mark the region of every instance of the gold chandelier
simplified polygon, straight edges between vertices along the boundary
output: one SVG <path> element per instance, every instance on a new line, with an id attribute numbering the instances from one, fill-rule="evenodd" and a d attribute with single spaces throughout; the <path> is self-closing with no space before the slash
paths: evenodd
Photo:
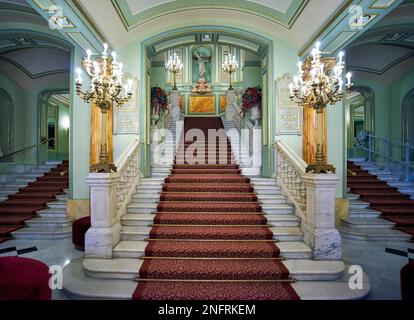
<path id="1" fill-rule="evenodd" d="M 325 122 L 323 116 L 323 112 L 329 103 L 333 105 L 342 100 L 344 96 L 344 92 L 349 93 L 352 85 L 351 81 L 352 73 L 346 73 L 346 83 L 344 88 L 343 72 L 345 67 L 344 56 L 344 52 L 340 52 L 338 56 L 338 61 L 333 58 L 322 58 L 320 47 L 320 42 L 317 42 L 315 47 L 312 51 L 311 56 L 305 59 L 305 63 L 299 62 L 298 65 L 299 70 L 298 75 L 294 77 L 294 82 L 289 85 L 290 91 L 290 99 L 297 102 L 301 106 L 307 107 L 316 110 L 317 116 L 317 147 L 314 164 L 308 166 L 307 172 L 322 173 L 335 172 L 335 168 L 331 165 L 327 164 L 324 148 L 323 135 Z"/>
<path id="2" fill-rule="evenodd" d="M 81 91 L 83 79 L 81 75 L 82 71 L 79 67 L 77 70 L 76 87 L 76 93 L 87 103 L 91 102 L 95 104 L 100 108 L 101 114 L 101 141 L 99 157 L 99 163 L 91 166 L 90 172 L 102 172 L 106 173 L 113 172 L 117 170 L 114 164 L 109 163 L 108 149 L 106 141 L 107 127 L 107 113 L 113 106 L 114 101 L 119 106 L 120 106 L 130 101 L 132 97 L 132 82 L 130 79 L 127 85 L 123 85 L 123 67 L 122 63 L 118 62 L 116 52 L 112 52 L 111 56 L 108 55 L 108 46 L 105 42 L 104 49 L 100 57 L 93 60 L 91 58 L 92 54 L 91 50 L 87 49 L 87 57 L 83 59 L 82 66 L 87 73 L 91 81 L 89 87 L 86 91 Z"/>
<path id="3" fill-rule="evenodd" d="M 228 73 L 230 78 L 230 84 L 228 90 L 233 90 L 232 83 L 232 74 L 236 72 L 239 68 L 239 65 L 237 61 L 235 56 L 227 55 L 226 54 L 224 62 L 222 64 L 222 68 L 223 72 Z"/>
<path id="4" fill-rule="evenodd" d="M 173 90 L 177 90 L 176 81 L 176 74 L 180 72 L 183 68 L 183 64 L 180 58 L 175 52 L 173 58 L 171 55 L 168 61 L 165 65 L 165 69 L 169 72 L 173 74 Z"/>

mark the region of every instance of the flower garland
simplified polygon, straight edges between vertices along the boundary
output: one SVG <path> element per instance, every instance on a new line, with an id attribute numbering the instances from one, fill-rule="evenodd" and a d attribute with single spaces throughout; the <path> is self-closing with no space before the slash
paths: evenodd
<path id="1" fill-rule="evenodd" d="M 168 110 L 168 96 L 167 94 L 162 88 L 158 87 L 152 87 L 151 90 L 151 103 L 152 113 L 155 114 L 159 114 Z"/>
<path id="2" fill-rule="evenodd" d="M 256 106 L 261 110 L 262 98 L 262 90 L 260 86 L 256 86 L 258 87 L 250 87 L 246 89 L 245 90 L 242 96 L 242 110 L 243 114 L 245 114 L 249 112 L 252 108 Z"/>

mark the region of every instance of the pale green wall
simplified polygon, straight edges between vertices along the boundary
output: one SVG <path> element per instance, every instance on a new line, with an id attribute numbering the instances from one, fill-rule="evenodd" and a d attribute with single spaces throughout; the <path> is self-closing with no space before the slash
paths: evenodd
<path id="1" fill-rule="evenodd" d="M 0 87 L 8 93 L 13 102 L 14 108 L 14 116 L 13 143 L 14 151 L 21 149 L 25 147 L 24 135 L 21 135 L 22 127 L 24 127 L 25 115 L 24 109 L 25 103 L 25 93 L 23 89 L 17 84 L 13 81 L 4 75 L 0 74 Z M 20 154 L 13 157 L 14 163 L 20 163 L 24 161 L 24 156 Z M 7 168 L 9 164 L 0 163 L 0 172 Z"/>
<path id="2" fill-rule="evenodd" d="M 70 121 L 71 125 L 70 134 L 70 195 L 71 199 L 80 200 L 89 199 L 89 187 L 85 179 L 89 172 L 89 156 L 91 112 L 91 108 L 90 104 L 85 103 L 81 98 L 76 95 L 74 85 L 76 75 L 73 71 L 81 64 L 83 53 L 75 49 L 72 54 L 72 58 L 70 94 L 71 99 L 70 112 Z M 88 85 L 86 72 L 83 76 L 85 86 Z"/>
<path id="3" fill-rule="evenodd" d="M 151 87 L 159 86 L 160 87 L 164 89 L 165 89 L 166 82 L 165 75 L 166 72 L 164 67 L 152 67 L 151 70 Z"/>
<path id="4" fill-rule="evenodd" d="M 261 85 L 261 67 L 259 66 L 245 66 L 243 70 L 243 83 L 244 87 L 255 87 L 259 85 Z"/>

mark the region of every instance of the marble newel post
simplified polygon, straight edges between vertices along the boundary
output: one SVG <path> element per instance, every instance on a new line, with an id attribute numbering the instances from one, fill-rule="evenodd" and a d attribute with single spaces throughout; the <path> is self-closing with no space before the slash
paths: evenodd
<path id="1" fill-rule="evenodd" d="M 172 106 L 171 109 L 171 116 L 174 121 L 178 121 L 180 118 L 180 105 L 179 107 L 180 94 L 179 90 L 172 90 L 170 96 Z"/>
<path id="2" fill-rule="evenodd" d="M 85 239 L 85 256 L 96 258 L 112 258 L 113 247 L 119 243 L 120 239 L 120 231 L 121 227 L 117 215 L 117 185 L 120 178 L 119 173 L 90 173 L 86 179 L 90 187 L 91 224 L 91 227 L 86 234 Z"/>
<path id="3" fill-rule="evenodd" d="M 234 110 L 233 103 L 238 101 L 236 99 L 236 94 L 235 90 L 231 89 L 232 90 L 227 90 L 226 101 L 227 99 L 226 112 L 226 120 L 229 121 L 233 121 L 234 117 Z"/>
<path id="4" fill-rule="evenodd" d="M 304 242 L 314 250 L 314 260 L 339 260 L 342 256 L 342 245 L 340 233 L 335 227 L 335 199 L 336 189 L 339 179 L 333 174 L 306 174 L 303 178 L 306 188 L 306 221 L 304 221 L 302 226 L 304 234 Z"/>

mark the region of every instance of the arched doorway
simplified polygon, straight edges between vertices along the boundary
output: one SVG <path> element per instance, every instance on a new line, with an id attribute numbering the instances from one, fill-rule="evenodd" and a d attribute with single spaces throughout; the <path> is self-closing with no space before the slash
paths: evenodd
<path id="1" fill-rule="evenodd" d="M 14 116 L 14 106 L 13 101 L 7 92 L 1 88 L 0 89 L 0 143 L 0 162 L 13 162 L 13 155 L 5 158 L 3 157 L 13 152 L 13 144 L 14 134 L 13 130 Z"/>
<path id="2" fill-rule="evenodd" d="M 365 135 L 367 133 L 375 135 L 375 99 L 373 90 L 369 87 L 355 86 L 352 91 L 347 100 L 347 135 L 348 139 L 347 143 L 348 147 L 348 158 L 362 157 L 366 157 L 366 152 L 359 147 L 361 140 Z"/>
<path id="3" fill-rule="evenodd" d="M 414 122 L 413 124 L 414 118 L 414 89 L 412 89 L 405 97 L 402 104 L 402 140 L 404 144 L 410 143 L 410 146 L 414 147 Z M 409 155 L 410 159 L 414 160 L 414 149 L 411 150 Z"/>
<path id="4" fill-rule="evenodd" d="M 222 102 L 229 84 L 223 80 L 221 69 L 221 60 L 225 52 L 225 47 L 229 48 L 228 54 L 235 55 L 240 62 L 242 58 L 241 51 L 249 52 L 249 56 L 258 55 L 249 67 L 258 71 L 245 82 L 250 84 L 258 82 L 262 89 L 262 136 L 262 176 L 269 176 L 272 172 L 273 158 L 272 145 L 274 141 L 273 134 L 276 120 L 275 109 L 271 108 L 273 97 L 273 87 L 270 82 L 273 74 L 272 42 L 262 36 L 248 31 L 230 27 L 206 26 L 194 26 L 181 28 L 168 31 L 161 34 L 156 34 L 143 41 L 142 52 L 143 61 L 141 90 L 143 99 L 142 104 L 147 107 L 140 113 L 141 129 L 141 136 L 146 147 L 144 153 L 144 172 L 146 176 L 150 175 L 151 151 L 151 119 L 150 98 L 151 87 L 159 82 L 154 80 L 154 74 L 159 74 L 153 69 L 153 65 L 159 65 L 158 69 L 162 69 L 165 62 L 160 59 L 160 53 L 165 52 L 169 55 L 179 51 L 183 47 L 189 47 L 189 53 L 182 60 L 190 66 L 193 64 L 191 51 L 198 46 L 213 47 L 211 61 L 215 62 L 211 69 L 211 83 L 214 88 L 214 102 L 204 116 L 223 116 L 225 112 Z M 186 69 L 177 82 L 182 84 L 183 89 L 189 91 L 182 98 L 182 110 L 185 116 L 200 116 L 191 107 L 190 99 L 195 69 L 191 67 Z M 233 77 L 236 87 L 242 76 L 242 65 L 239 70 Z M 167 79 L 167 91 L 171 84 L 171 79 Z M 184 84 L 186 78 L 192 81 Z"/>
<path id="5" fill-rule="evenodd" d="M 39 99 L 39 117 L 38 121 L 39 125 L 39 141 L 47 140 L 47 143 L 40 146 L 38 156 L 39 163 L 47 161 L 61 161 L 69 159 L 69 136 L 70 120 L 69 108 L 70 104 L 69 97 L 69 92 L 66 90 L 43 91 Z"/>

